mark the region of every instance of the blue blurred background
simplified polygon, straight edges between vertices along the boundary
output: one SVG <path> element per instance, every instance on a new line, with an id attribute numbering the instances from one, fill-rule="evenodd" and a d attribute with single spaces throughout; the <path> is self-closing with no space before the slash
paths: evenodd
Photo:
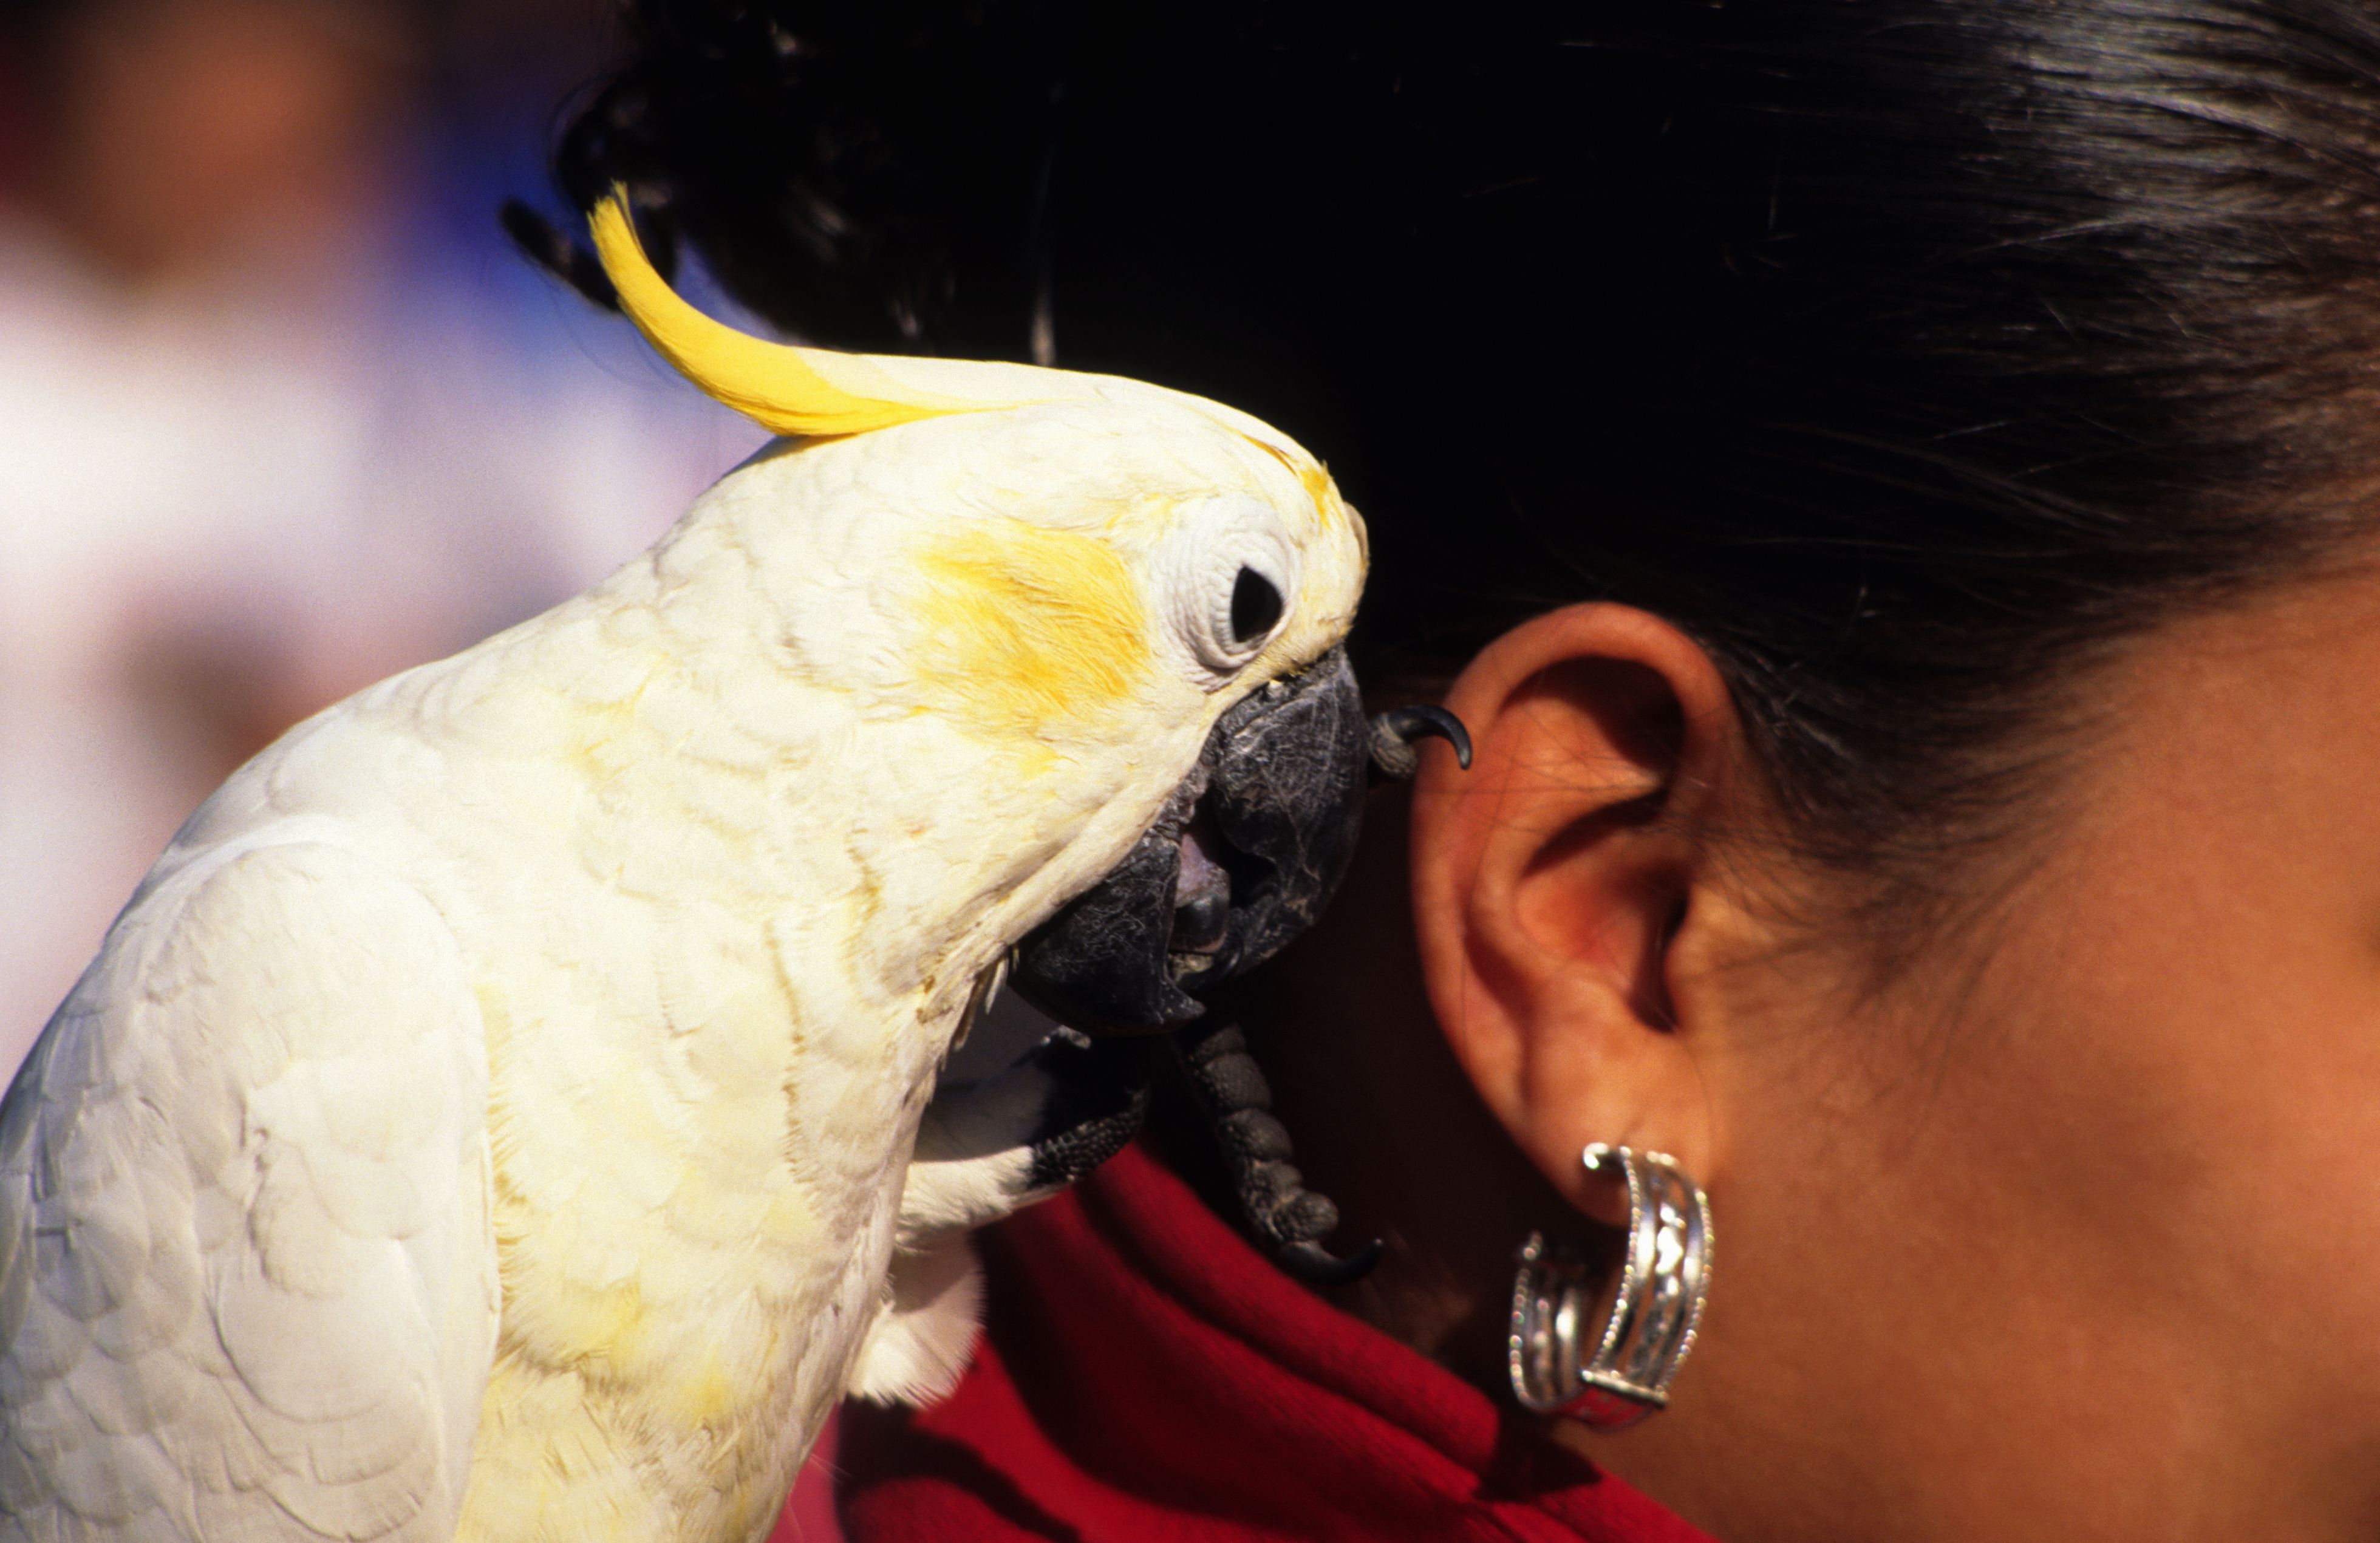
<path id="1" fill-rule="evenodd" d="M 599 67 L 607 42 L 601 0 L 0 0 L 0 1069 L 12 1070 L 144 870 L 181 820 L 225 775 L 289 724 L 376 678 L 461 647 L 584 587 L 638 552 L 762 436 L 676 382 L 619 321 L 597 313 L 514 254 L 493 218 L 505 193 L 548 199 L 543 155 L 558 103 Z"/>

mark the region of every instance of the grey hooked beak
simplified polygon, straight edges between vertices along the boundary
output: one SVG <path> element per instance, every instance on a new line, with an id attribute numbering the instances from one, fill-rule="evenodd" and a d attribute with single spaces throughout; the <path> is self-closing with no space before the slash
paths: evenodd
<path id="1" fill-rule="evenodd" d="M 1201 993 L 1278 954 L 1321 913 L 1346 872 L 1358 836 L 1365 792 L 1375 780 L 1411 776 L 1417 761 L 1411 741 L 1427 735 L 1448 738 L 1467 767 L 1471 749 L 1462 723 L 1441 708 L 1405 708 L 1366 721 L 1355 678 L 1342 650 L 1335 649 L 1300 674 L 1270 682 L 1229 710 L 1212 730 L 1194 772 L 1174 793 L 1146 836 L 1107 877 L 1024 941 L 1010 980 L 1028 1001 L 1062 1023 L 1093 1033 L 1147 1033 L 1176 1028 L 1203 1015 Z"/>

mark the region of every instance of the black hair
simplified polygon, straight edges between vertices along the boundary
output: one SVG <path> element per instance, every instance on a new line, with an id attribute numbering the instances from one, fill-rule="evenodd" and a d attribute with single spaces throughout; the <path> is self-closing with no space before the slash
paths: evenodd
<path id="1" fill-rule="evenodd" d="M 1859 868 L 1918 876 L 2005 808 L 2084 663 L 2172 616 L 2305 570 L 2357 534 L 2380 400 L 2380 12 L 2359 0 L 633 0 L 625 64 L 587 103 L 562 144 L 562 181 L 579 205 L 625 178 L 662 236 L 682 232 L 743 301 L 788 329 L 844 346 L 1027 357 L 1038 319 L 1062 365 L 1137 374 L 1213 395 L 1268 418 L 1325 456 L 1371 525 L 1377 569 L 1357 641 L 1375 663 L 1449 670 L 1481 638 L 1547 604 L 1609 597 L 1664 614 L 1711 651 L 1788 813 L 1817 851 Z"/>

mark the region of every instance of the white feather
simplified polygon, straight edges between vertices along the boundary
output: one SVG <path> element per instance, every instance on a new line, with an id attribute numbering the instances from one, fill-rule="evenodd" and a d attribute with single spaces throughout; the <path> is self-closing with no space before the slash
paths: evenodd
<path id="1" fill-rule="evenodd" d="M 422 897 L 368 861 L 325 845 L 306 844 L 229 852 L 149 890 L 49 1027 L 0 1112 L 0 1537 L 449 1538 L 460 1508 L 498 1315 L 496 1251 L 487 1208 L 486 1079 L 477 1014 L 451 933 Z"/>
<path id="2" fill-rule="evenodd" d="M 965 1371 L 978 1338 L 982 1294 L 980 1268 L 969 1238 L 963 1233 L 944 1233 L 892 1256 L 885 1306 L 862 1346 L 848 1389 L 851 1395 L 882 1403 L 926 1404 L 948 1395 Z"/>

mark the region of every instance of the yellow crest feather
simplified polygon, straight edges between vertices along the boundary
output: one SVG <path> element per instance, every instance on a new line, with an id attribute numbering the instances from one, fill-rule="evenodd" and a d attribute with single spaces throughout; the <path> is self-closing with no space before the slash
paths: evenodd
<path id="1" fill-rule="evenodd" d="M 624 191 L 616 189 L 594 210 L 590 221 L 596 252 L 628 316 L 663 358 L 706 394 L 778 434 L 795 436 L 849 435 L 951 413 L 992 410 L 1081 395 L 1064 372 L 1002 363 L 854 355 L 778 343 L 746 334 L 703 313 L 678 295 L 652 266 L 637 236 Z"/>

